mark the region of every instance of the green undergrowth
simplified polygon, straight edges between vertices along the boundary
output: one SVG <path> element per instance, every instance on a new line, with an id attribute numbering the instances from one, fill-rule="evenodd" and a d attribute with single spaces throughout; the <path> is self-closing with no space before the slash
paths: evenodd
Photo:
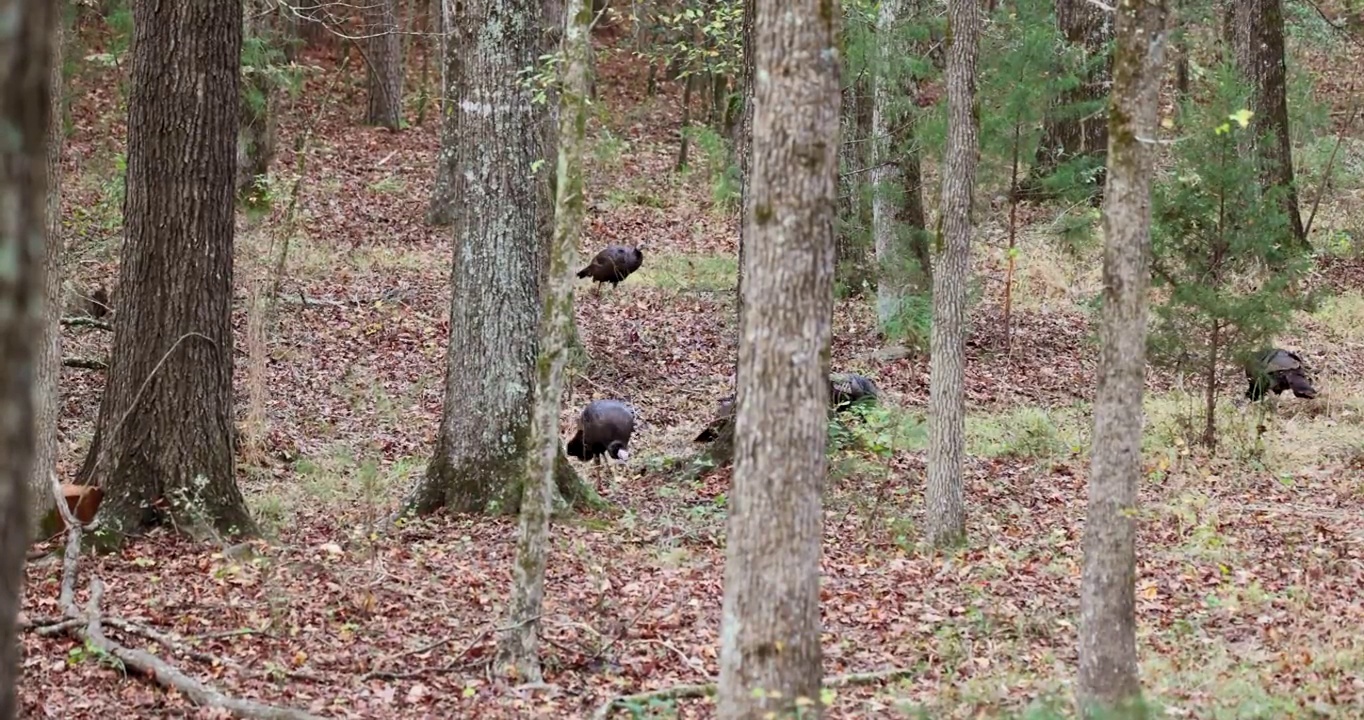
<path id="1" fill-rule="evenodd" d="M 638 271 L 629 278 L 629 282 L 646 285 L 674 292 L 690 291 L 733 292 L 737 283 L 737 257 L 709 254 L 646 254 L 645 260 Z"/>

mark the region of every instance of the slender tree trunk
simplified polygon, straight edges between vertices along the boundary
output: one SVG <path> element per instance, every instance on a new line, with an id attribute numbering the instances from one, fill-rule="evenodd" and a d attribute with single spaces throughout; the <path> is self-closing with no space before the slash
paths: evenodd
<path id="1" fill-rule="evenodd" d="M 742 30 L 743 63 L 742 70 L 742 107 L 739 121 L 736 125 L 737 136 L 733 140 L 740 179 L 741 207 L 748 207 L 749 174 L 752 151 L 752 135 L 756 73 L 755 66 L 755 26 L 756 0 L 743 0 Z M 741 218 L 739 224 L 738 264 L 736 282 L 736 308 L 737 326 L 743 328 L 744 304 L 745 249 L 749 232 L 748 224 Z M 735 373 L 737 385 L 740 368 L 736 358 Z"/>
<path id="2" fill-rule="evenodd" d="M 951 31 L 947 51 L 946 81 L 948 136 L 943 173 L 939 247 L 942 253 L 935 263 L 933 293 L 934 308 L 931 336 L 931 372 L 929 414 L 928 476 L 926 494 L 926 535 L 934 546 L 949 546 L 965 542 L 964 477 L 965 343 L 972 226 L 971 210 L 978 153 L 978 117 L 976 111 L 976 69 L 981 21 L 978 0 L 947 0 Z"/>
<path id="3" fill-rule="evenodd" d="M 897 98 L 900 85 L 890 69 L 903 45 L 896 40 L 903 3 L 899 0 L 881 0 L 876 31 L 879 70 L 874 79 L 874 98 L 871 124 L 868 139 L 872 148 L 870 163 L 876 168 L 872 174 L 874 186 L 872 209 L 871 232 L 877 267 L 876 306 L 878 321 L 883 328 L 891 322 L 897 313 L 906 288 L 904 283 L 906 263 L 900 250 L 903 246 L 898 237 L 909 229 L 902 227 L 900 214 L 907 205 L 895 196 L 901 191 L 902 175 L 897 156 L 901 149 L 897 146 L 895 129 L 902 121 L 892 108 Z"/>
<path id="4" fill-rule="evenodd" d="M 752 156 L 744 215 L 748 239 L 739 361 L 735 467 L 727 541 L 717 712 L 721 720 L 761 717 L 770 712 L 791 713 L 799 703 L 810 702 L 801 717 L 820 717 L 822 664 L 819 581 L 822 528 L 822 487 L 825 480 L 829 358 L 832 320 L 835 243 L 833 223 L 837 189 L 839 130 L 839 69 L 835 51 L 841 8 L 819 0 L 756 0 L 754 30 L 755 93 Z"/>
<path id="5" fill-rule="evenodd" d="M 1287 75 L 1284 46 L 1284 24 L 1281 0 L 1232 0 L 1232 42 L 1237 68 L 1252 86 L 1253 126 L 1257 140 L 1254 149 L 1261 161 L 1261 183 L 1266 188 L 1277 185 L 1288 190 L 1283 202 L 1295 239 L 1305 248 L 1310 248 L 1299 209 L 1292 159 L 1292 146 L 1286 100 Z"/>
<path id="6" fill-rule="evenodd" d="M 461 113 L 455 108 L 453 99 L 459 97 L 463 90 L 459 85 L 463 77 L 460 66 L 465 50 L 452 40 L 452 35 L 459 30 L 454 25 L 453 0 L 436 0 L 442 4 L 442 21 L 440 36 L 442 64 L 441 75 L 442 92 L 440 105 L 441 127 L 441 144 L 436 163 L 436 175 L 426 217 L 427 223 L 438 226 L 450 226 L 454 221 L 459 199 L 455 187 L 455 180 L 452 174 L 460 163 L 457 155 L 461 148 Z"/>
<path id="7" fill-rule="evenodd" d="M 1100 350 L 1080 604 L 1078 699 L 1085 716 L 1111 718 L 1142 717 L 1132 703 L 1140 698 L 1135 639 L 1135 513 L 1141 459 L 1142 405 L 1145 367 L 1150 250 L 1150 191 L 1155 148 L 1147 139 L 1156 136 L 1158 103 L 1167 39 L 1168 0 L 1121 0 L 1116 11 L 1116 43 L 1104 212 L 1104 297 L 1100 335 Z"/>
<path id="8" fill-rule="evenodd" d="M 61 349 L 60 320 L 63 308 L 62 287 L 62 267 L 63 241 L 61 233 L 61 158 L 64 144 L 62 59 L 64 38 L 61 3 L 54 3 L 54 11 L 50 87 L 49 127 L 47 137 L 47 178 L 46 239 L 43 262 L 44 271 L 43 320 L 37 343 L 34 410 L 36 433 L 36 447 L 33 470 L 29 487 L 29 521 L 35 536 L 42 516 L 54 503 L 50 479 L 56 473 L 58 454 L 58 421 L 60 405 Z"/>
<path id="9" fill-rule="evenodd" d="M 278 119 L 277 114 L 278 95 L 276 84 L 266 66 L 279 63 L 276 57 L 282 57 L 279 8 L 266 0 L 245 0 L 243 41 L 250 41 L 251 52 L 243 54 L 243 92 L 238 136 L 236 182 L 238 195 L 250 199 L 257 182 L 267 176 L 276 152 Z"/>
<path id="10" fill-rule="evenodd" d="M 366 49 L 369 87 L 366 123 L 396 131 L 401 127 L 403 103 L 402 91 L 403 83 L 402 41 L 399 31 L 397 0 L 368 0 L 366 15 Z"/>
<path id="11" fill-rule="evenodd" d="M 1061 93 L 1046 120 L 1033 171 L 1035 179 L 1047 174 L 1066 161 L 1079 156 L 1091 156 L 1101 163 L 1107 148 L 1107 113 L 1093 105 L 1104 102 L 1111 84 L 1111 61 L 1102 58 L 1114 34 L 1109 12 L 1086 0 L 1056 0 L 1056 28 L 1079 55 L 1078 62 L 1062 71 L 1077 74 L 1082 78 L 1078 85 Z"/>
<path id="12" fill-rule="evenodd" d="M 523 681 L 540 682 L 541 674 L 538 658 L 538 619 L 542 612 L 550 517 L 555 486 L 555 470 L 560 448 L 559 423 L 564 377 L 574 319 L 573 308 L 574 273 L 579 265 L 577 246 L 584 214 L 583 181 L 583 156 L 587 111 L 590 8 L 580 0 L 568 0 L 559 122 L 554 238 L 549 253 L 547 291 L 542 310 L 539 357 L 536 367 L 534 412 L 532 417 L 530 449 L 523 496 L 511 602 L 507 627 L 499 639 L 497 665 L 513 671 Z"/>
<path id="13" fill-rule="evenodd" d="M 100 513 L 112 542 L 158 519 L 157 507 L 170 511 L 180 528 L 207 525 L 226 535 L 253 534 L 256 529 L 235 481 L 232 386 L 233 348 L 231 317 L 233 270 L 235 148 L 239 117 L 243 12 L 240 2 L 135 4 L 129 110 L 124 242 L 119 281 L 119 314 L 96 432 L 80 478 L 106 490 Z"/>
<path id="14" fill-rule="evenodd" d="M 29 539 L 28 488 L 35 465 L 35 376 L 44 324 L 44 250 L 49 198 L 47 184 L 53 66 L 53 26 L 58 20 L 59 5 L 49 0 L 0 0 L 0 128 L 4 128 L 4 140 L 0 142 L 0 256 L 5 260 L 0 265 L 0 454 L 4 459 L 0 477 L 0 719 L 17 717 L 17 683 L 20 672 L 17 620 L 21 604 L 24 558 Z"/>

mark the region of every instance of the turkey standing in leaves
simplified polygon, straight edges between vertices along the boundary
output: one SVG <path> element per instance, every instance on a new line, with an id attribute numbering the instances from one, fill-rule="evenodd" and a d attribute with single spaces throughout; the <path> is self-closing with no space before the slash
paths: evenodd
<path id="1" fill-rule="evenodd" d="M 589 264 L 577 273 L 578 279 L 590 277 L 597 283 L 610 282 L 614 288 L 640 267 L 643 260 L 643 248 L 612 244 L 599 252 Z"/>
<path id="2" fill-rule="evenodd" d="M 718 438 L 721 429 L 725 423 L 734 417 L 736 395 L 732 395 L 721 400 L 714 419 L 694 438 L 694 442 L 700 443 L 713 441 Z"/>
<path id="3" fill-rule="evenodd" d="M 879 398 L 879 392 L 874 383 L 867 377 L 853 373 L 830 373 L 830 384 L 831 402 L 836 410 L 843 410 L 864 400 L 873 402 Z"/>
<path id="4" fill-rule="evenodd" d="M 89 317 L 100 318 L 106 315 L 111 309 L 111 299 L 108 292 L 102 287 L 96 287 L 89 297 L 88 310 Z"/>
<path id="5" fill-rule="evenodd" d="M 583 411 L 579 419 L 578 430 L 565 447 L 568 455 L 587 462 L 601 456 L 624 462 L 629 458 L 628 444 L 634 429 L 636 413 L 629 404 L 616 400 L 597 400 L 589 404 Z"/>
<path id="6" fill-rule="evenodd" d="M 1296 397 L 1307 399 L 1316 398 L 1317 392 L 1307 377 L 1307 371 L 1301 357 L 1295 353 L 1278 348 L 1273 348 L 1259 355 L 1253 363 L 1244 368 L 1249 385 L 1245 396 L 1253 401 L 1260 401 L 1268 391 L 1277 395 L 1286 390 L 1291 390 Z"/>

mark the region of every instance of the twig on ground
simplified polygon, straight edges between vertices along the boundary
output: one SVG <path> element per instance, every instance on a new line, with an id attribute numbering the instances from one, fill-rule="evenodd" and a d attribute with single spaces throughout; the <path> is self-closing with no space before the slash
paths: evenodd
<path id="1" fill-rule="evenodd" d="M 109 322 L 98 320 L 92 317 L 84 316 L 61 317 L 60 324 L 69 327 L 89 327 L 112 332 L 113 328 Z"/>
<path id="2" fill-rule="evenodd" d="M 107 370 L 108 366 L 106 362 L 100 360 L 94 359 L 74 357 L 66 357 L 62 359 L 62 365 L 66 367 L 94 370 Z"/>

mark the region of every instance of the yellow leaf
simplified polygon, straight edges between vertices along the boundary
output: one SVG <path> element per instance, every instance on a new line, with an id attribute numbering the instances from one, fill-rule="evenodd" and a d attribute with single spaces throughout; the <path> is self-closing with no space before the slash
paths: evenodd
<path id="1" fill-rule="evenodd" d="M 1249 109 L 1242 109 L 1227 116 L 1232 120 L 1236 122 L 1242 127 L 1246 127 L 1255 113 Z"/>

